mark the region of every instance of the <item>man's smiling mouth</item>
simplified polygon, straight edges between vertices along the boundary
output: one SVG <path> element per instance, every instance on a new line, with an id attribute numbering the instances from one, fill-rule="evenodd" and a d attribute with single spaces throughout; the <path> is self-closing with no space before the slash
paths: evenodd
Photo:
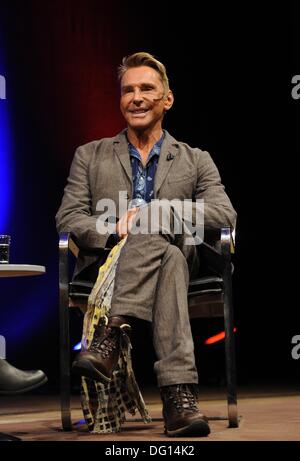
<path id="1" fill-rule="evenodd" d="M 129 111 L 131 115 L 136 116 L 141 116 L 145 115 L 148 111 L 148 109 L 137 109 L 135 110 L 131 110 Z"/>

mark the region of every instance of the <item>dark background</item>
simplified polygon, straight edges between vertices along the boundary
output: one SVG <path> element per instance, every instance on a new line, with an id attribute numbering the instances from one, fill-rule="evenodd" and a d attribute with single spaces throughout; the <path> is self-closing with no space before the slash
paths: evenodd
<path id="1" fill-rule="evenodd" d="M 7 99 L 0 104 L 6 104 L 12 141 L 10 146 L 12 195 L 7 224 L 0 232 L 12 234 L 11 262 L 46 265 L 47 274 L 39 278 L 1 279 L 0 333 L 7 338 L 7 359 L 20 368 L 42 368 L 49 376 L 48 390 L 56 390 L 58 382 L 58 243 L 54 218 L 60 203 L 75 148 L 91 140 L 114 135 L 125 126 L 118 110 L 119 91 L 115 72 L 124 55 L 144 50 L 153 54 L 166 65 L 175 100 L 174 107 L 165 120 L 165 127 L 176 139 L 209 151 L 218 167 L 227 191 L 238 213 L 237 242 L 234 283 L 235 321 L 237 328 L 238 377 L 240 385 L 267 381 L 271 383 L 298 383 L 300 362 L 291 358 L 291 338 L 300 333 L 299 308 L 296 300 L 298 248 L 297 213 L 296 199 L 299 179 L 299 102 L 291 98 L 291 77 L 299 72 L 299 12 L 295 2 L 285 10 L 248 3 L 238 4 L 185 1 L 179 6 L 165 2 L 155 3 L 91 0 L 20 1 L 0 2 L 0 49 L 4 57 L 0 74 L 6 75 Z M 196 352 L 201 383 L 222 382 L 223 343 L 208 347 L 202 346 L 205 337 L 223 330 L 219 322 L 197 321 L 194 327 Z M 151 360 L 153 356 L 150 339 L 143 335 L 134 351 L 138 378 L 146 384 L 154 382 Z M 74 315 L 72 330 L 73 345 L 80 340 L 81 319 Z"/>

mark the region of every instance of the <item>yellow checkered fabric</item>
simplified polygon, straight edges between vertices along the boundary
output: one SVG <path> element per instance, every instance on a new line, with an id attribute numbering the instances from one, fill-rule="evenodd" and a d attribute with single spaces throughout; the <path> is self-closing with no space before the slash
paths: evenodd
<path id="1" fill-rule="evenodd" d="M 121 425 L 126 419 L 126 411 L 134 415 L 138 409 L 145 424 L 152 421 L 149 415 L 139 388 L 136 382 L 131 359 L 131 344 L 128 336 L 126 341 L 123 345 L 118 364 L 114 371 L 112 381 L 108 384 L 103 384 L 88 378 L 82 377 L 81 395 L 81 401 L 83 412 L 87 426 L 92 433 L 104 433 L 119 432 L 121 429 Z M 120 241 L 110 252 L 105 263 L 100 267 L 98 277 L 89 298 L 87 311 L 84 318 L 82 341 L 82 350 L 88 350 L 92 342 L 95 329 L 100 323 L 105 321 L 109 313 L 113 291 L 115 274 L 117 264 L 121 249 L 126 242 L 126 238 Z"/>

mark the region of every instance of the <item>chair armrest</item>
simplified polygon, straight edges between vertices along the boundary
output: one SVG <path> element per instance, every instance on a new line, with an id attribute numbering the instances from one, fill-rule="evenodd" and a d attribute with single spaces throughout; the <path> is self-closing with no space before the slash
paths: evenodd
<path id="1" fill-rule="evenodd" d="M 61 232 L 60 234 L 59 232 L 59 250 L 64 250 L 62 249 L 68 248 L 69 245 L 70 233 L 65 232 Z"/>
<path id="2" fill-rule="evenodd" d="M 69 270 L 68 257 L 70 237 L 70 233 L 63 232 L 59 234 L 59 283 L 60 301 L 60 305 L 63 306 L 68 304 L 68 287 L 69 279 L 68 281 L 69 274 Z"/>
<path id="3" fill-rule="evenodd" d="M 59 252 L 62 252 L 66 250 L 70 250 L 75 257 L 77 258 L 79 253 L 79 248 L 76 244 L 72 238 L 71 233 L 63 232 L 59 234 Z"/>
<path id="4" fill-rule="evenodd" d="M 230 260 L 230 256 L 233 252 L 234 254 L 235 246 L 235 231 L 231 232 L 231 228 L 229 227 L 222 227 L 221 230 L 221 252 L 223 256 L 227 259 L 229 258 Z"/>
<path id="5" fill-rule="evenodd" d="M 60 304 L 61 306 L 68 305 L 69 291 L 69 251 L 77 258 L 78 257 L 79 249 L 75 243 L 72 238 L 71 233 L 65 232 L 61 232 L 59 235 L 59 282 Z"/>
<path id="6" fill-rule="evenodd" d="M 205 242 L 200 245 L 198 245 L 197 249 L 199 253 L 200 258 L 204 258 L 205 262 L 209 269 L 215 272 L 220 275 L 223 275 L 225 269 L 228 264 L 231 260 L 231 254 L 234 248 L 232 235 L 230 227 L 223 227 L 215 232 L 216 241 L 220 241 L 221 245 L 220 251 L 219 251 L 211 245 Z"/>

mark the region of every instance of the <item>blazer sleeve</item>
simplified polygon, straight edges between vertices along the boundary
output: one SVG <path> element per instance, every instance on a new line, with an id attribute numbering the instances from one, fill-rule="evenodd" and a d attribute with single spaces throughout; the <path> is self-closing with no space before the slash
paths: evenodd
<path id="1" fill-rule="evenodd" d="M 61 205 L 56 215 L 56 223 L 58 232 L 71 232 L 79 247 L 83 249 L 94 250 L 100 250 L 105 248 L 110 234 L 99 234 L 96 229 L 96 223 L 98 215 L 92 215 L 92 193 L 89 178 L 89 165 L 95 149 L 95 143 L 91 143 L 80 147 L 76 150 L 65 189 Z"/>
<path id="2" fill-rule="evenodd" d="M 204 203 L 204 228 L 211 229 L 216 229 L 225 226 L 230 226 L 232 230 L 236 225 L 236 219 L 237 215 L 225 190 L 224 186 L 221 181 L 220 175 L 216 166 L 208 152 L 197 149 L 198 157 L 197 174 L 196 195 L 195 199 L 203 199 Z"/>

